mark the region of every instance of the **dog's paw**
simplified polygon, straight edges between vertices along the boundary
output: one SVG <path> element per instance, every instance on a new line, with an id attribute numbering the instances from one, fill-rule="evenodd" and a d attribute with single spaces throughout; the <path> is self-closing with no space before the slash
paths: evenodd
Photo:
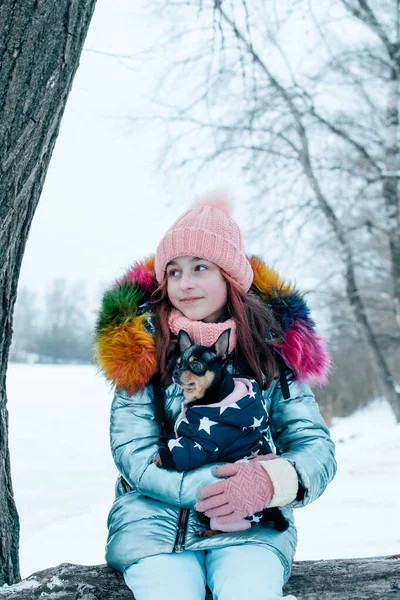
<path id="1" fill-rule="evenodd" d="M 197 537 L 206 538 L 213 537 L 213 536 L 221 534 L 223 532 L 216 530 L 201 530 L 197 532 Z"/>
<path id="2" fill-rule="evenodd" d="M 154 463 L 157 467 L 162 468 L 162 462 L 160 454 L 157 454 L 155 458 L 153 459 L 152 463 Z"/>

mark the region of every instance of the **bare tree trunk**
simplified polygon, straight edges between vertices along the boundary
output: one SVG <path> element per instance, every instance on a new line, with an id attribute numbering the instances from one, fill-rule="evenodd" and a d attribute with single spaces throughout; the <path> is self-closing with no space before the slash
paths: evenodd
<path id="1" fill-rule="evenodd" d="M 386 118 L 385 165 L 383 184 L 383 197 L 387 214 L 389 243 L 389 250 L 391 258 L 391 272 L 393 284 L 393 292 L 395 315 L 397 326 L 400 330 L 400 204 L 398 183 L 400 172 L 398 139 L 399 129 L 399 85 L 400 71 L 398 65 L 400 61 L 400 46 L 398 43 L 390 53 L 393 66 L 391 70 L 391 78 L 389 83 L 387 113 Z M 378 366 L 382 372 L 382 377 L 386 383 L 386 388 L 389 399 L 396 416 L 397 422 L 400 422 L 400 384 L 395 381 L 386 365 L 386 361 Z"/>
<path id="2" fill-rule="evenodd" d="M 69 92 L 72 84 L 95 5 L 97 0 L 2 0 L 0 7 L 0 258 L 0 287 L 1 301 L 0 324 L 0 584 L 11 584 L 19 579 L 19 521 L 13 495 L 8 444 L 8 421 L 6 387 L 6 371 L 12 332 L 12 319 L 21 264 L 32 220 L 38 203 Z"/>
<path id="3" fill-rule="evenodd" d="M 386 397 L 391 406 L 397 422 L 400 422 L 400 390 L 398 384 L 392 375 L 387 361 L 378 342 L 377 337 L 370 323 L 357 281 L 352 248 L 345 230 L 322 191 L 313 170 L 309 156 L 308 143 L 305 130 L 301 130 L 302 145 L 302 161 L 304 170 L 317 199 L 321 210 L 333 230 L 341 252 L 341 258 L 346 270 L 346 292 L 348 300 L 355 316 L 356 320 L 364 334 L 381 382 L 384 388 Z"/>
<path id="4" fill-rule="evenodd" d="M 399 152 L 398 146 L 399 120 L 399 70 L 393 66 L 389 85 L 388 102 L 386 120 L 385 161 L 385 168 L 383 184 L 383 194 L 387 215 L 389 234 L 389 248 L 392 259 L 391 263 L 392 269 L 393 289 L 396 315 L 398 327 L 400 328 L 400 206 L 398 188 L 398 179 L 400 175 Z"/>

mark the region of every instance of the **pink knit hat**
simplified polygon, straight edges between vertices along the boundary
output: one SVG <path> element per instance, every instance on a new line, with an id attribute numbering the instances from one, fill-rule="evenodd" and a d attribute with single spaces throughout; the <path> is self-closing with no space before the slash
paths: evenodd
<path id="1" fill-rule="evenodd" d="M 156 251 L 155 264 L 155 270 L 156 278 L 159 284 L 163 281 L 167 264 L 175 258 L 182 256 L 197 256 L 213 262 L 225 271 L 248 292 L 253 280 L 253 271 L 245 253 L 241 233 L 238 226 L 230 215 L 231 210 L 229 200 L 220 193 L 202 198 L 190 209 L 177 219 L 167 232 L 160 242 Z"/>

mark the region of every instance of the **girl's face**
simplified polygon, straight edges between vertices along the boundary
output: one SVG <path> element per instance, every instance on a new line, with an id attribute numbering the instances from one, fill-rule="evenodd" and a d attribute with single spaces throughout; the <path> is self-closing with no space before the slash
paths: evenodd
<path id="1" fill-rule="evenodd" d="M 188 318 L 197 321 L 201 320 L 205 322 L 217 322 L 224 316 L 224 310 L 227 300 L 227 284 L 219 267 L 213 263 L 197 257 L 184 256 L 176 258 L 168 263 L 166 270 L 168 296 L 171 304 Z"/>

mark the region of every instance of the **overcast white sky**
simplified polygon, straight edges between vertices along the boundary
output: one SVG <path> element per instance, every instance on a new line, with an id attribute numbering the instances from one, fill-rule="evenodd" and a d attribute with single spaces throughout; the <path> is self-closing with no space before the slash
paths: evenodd
<path id="1" fill-rule="evenodd" d="M 89 296 L 89 309 L 93 315 L 99 301 L 101 291 L 124 271 L 134 261 L 154 252 L 160 238 L 175 218 L 190 206 L 195 196 L 218 186 L 234 193 L 236 206 L 234 215 L 241 225 L 246 221 L 245 198 L 249 195 L 243 177 L 233 169 L 223 171 L 212 168 L 193 185 L 178 174 L 168 181 L 155 167 L 163 141 L 163 131 L 158 123 L 133 123 L 130 118 L 148 114 L 154 84 L 168 68 L 169 57 L 159 51 L 158 41 L 162 24 L 156 16 L 147 14 L 148 3 L 143 0 L 98 0 L 79 67 L 64 115 L 42 195 L 32 225 L 21 270 L 20 286 L 25 285 L 42 296 L 54 278 L 64 277 L 72 283 L 85 282 Z M 273 263 L 277 258 L 282 276 L 294 278 L 300 287 L 305 287 L 307 274 L 294 271 L 293 258 L 284 248 L 270 248 L 267 259 Z M 107 53 L 134 57 L 130 60 L 115 59 Z M 256 243 L 246 248 L 250 252 L 261 252 Z M 154 49 L 152 55 L 143 53 L 150 48 Z M 185 81 L 181 80 L 183 95 L 185 91 Z"/>
<path id="2" fill-rule="evenodd" d="M 153 134 L 148 134 L 141 128 L 127 130 L 126 117 L 139 112 L 149 90 L 150 68 L 146 63 L 132 61 L 128 63 L 134 70 L 129 70 L 113 58 L 91 52 L 90 49 L 113 53 L 134 55 L 143 49 L 147 36 L 151 34 L 151 26 L 134 14 L 131 2 L 120 0 L 98 0 L 81 61 L 67 105 L 40 202 L 33 220 L 21 271 L 20 285 L 26 285 L 39 291 L 43 289 L 56 277 L 64 277 L 71 281 L 85 281 L 92 293 L 119 275 L 132 260 L 153 251 L 157 239 L 163 232 L 166 218 L 164 214 L 162 181 L 153 173 L 153 162 L 157 151 Z"/>
<path id="3" fill-rule="evenodd" d="M 197 189 L 187 190 L 178 177 L 174 189 L 166 189 L 162 174 L 155 169 L 161 142 L 156 125 L 130 123 L 128 118 L 146 113 L 154 80 L 167 64 L 156 52 L 153 59 L 139 56 L 158 37 L 157 29 L 160 25 L 156 18 L 145 14 L 142 0 L 98 0 L 79 68 L 70 94 L 43 191 L 32 225 L 21 270 L 20 285 L 26 285 L 41 294 L 55 277 L 64 277 L 71 282 L 86 281 L 92 307 L 96 305 L 99 290 L 121 274 L 133 261 L 152 253 L 165 230 L 182 211 L 189 207 L 195 194 L 221 185 L 230 188 L 232 184 L 232 173 L 216 174 L 213 180 L 197 184 Z M 122 61 L 93 51 L 137 56 L 134 60 Z"/>

